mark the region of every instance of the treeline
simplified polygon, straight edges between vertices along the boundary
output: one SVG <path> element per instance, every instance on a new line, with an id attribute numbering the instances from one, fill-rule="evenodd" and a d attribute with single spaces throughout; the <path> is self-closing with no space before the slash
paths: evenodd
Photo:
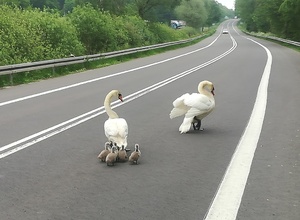
<path id="1" fill-rule="evenodd" d="M 71 53 L 76 56 L 119 50 L 184 39 L 198 35 L 203 26 L 209 26 L 213 23 L 219 22 L 223 17 L 222 11 L 226 11 L 226 8 L 213 0 L 190 0 L 186 1 L 172 0 L 154 0 L 150 1 L 146 0 L 93 0 L 89 1 L 81 0 L 18 0 L 8 1 L 2 0 L 2 6 L 0 3 L 0 66 L 12 64 L 68 57 Z M 186 20 L 189 27 L 177 30 L 170 28 L 170 19 Z M 190 13 L 193 9 L 195 13 Z"/>
<path id="2" fill-rule="evenodd" d="M 1 0 L 0 4 L 17 5 L 24 9 L 30 7 L 42 9 L 46 8 L 58 10 L 63 14 L 70 13 L 78 5 L 82 6 L 88 3 L 95 8 L 100 9 L 104 11 L 108 11 L 112 14 L 117 15 L 125 15 L 123 14 L 137 15 L 143 19 L 149 21 L 168 22 L 173 19 L 178 19 L 175 10 L 179 5 L 185 5 L 188 1 L 189 9 L 189 15 L 192 16 L 192 12 L 196 11 L 199 4 L 202 4 L 201 7 L 205 7 L 205 16 L 207 16 L 207 22 L 217 22 L 225 16 L 230 17 L 234 17 L 234 12 L 228 9 L 214 0 Z"/>
<path id="3" fill-rule="evenodd" d="M 249 31 L 258 32 L 272 33 L 279 37 L 290 39 L 296 41 L 300 41 L 300 0 L 235 0 L 235 7 L 236 13 L 246 25 L 246 29 Z"/>

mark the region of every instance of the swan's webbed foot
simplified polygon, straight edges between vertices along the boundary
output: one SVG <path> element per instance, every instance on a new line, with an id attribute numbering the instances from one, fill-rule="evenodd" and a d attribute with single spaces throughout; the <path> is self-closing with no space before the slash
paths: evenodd
<path id="1" fill-rule="evenodd" d="M 196 123 L 192 122 L 193 128 L 194 130 L 198 130 L 202 131 L 205 129 L 201 128 L 201 120 L 200 120 L 195 117 L 194 116 L 194 120 L 197 121 L 197 125 Z"/>

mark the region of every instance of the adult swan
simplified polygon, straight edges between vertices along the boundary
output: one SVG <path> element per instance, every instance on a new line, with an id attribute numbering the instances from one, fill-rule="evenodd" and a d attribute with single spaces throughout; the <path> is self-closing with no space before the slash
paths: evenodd
<path id="1" fill-rule="evenodd" d="M 172 110 L 170 114 L 170 119 L 180 116 L 185 115 L 184 119 L 182 123 L 179 128 L 180 133 L 185 133 L 189 131 L 192 123 L 194 130 L 201 130 L 201 120 L 209 114 L 210 114 L 215 107 L 214 92 L 214 84 L 209 81 L 203 81 L 199 83 L 198 88 L 199 93 L 193 93 L 191 94 L 187 93 L 183 95 L 176 99 L 173 103 L 174 108 Z"/>
<path id="2" fill-rule="evenodd" d="M 118 144 L 117 145 L 120 149 L 123 144 L 126 149 L 127 145 L 128 127 L 127 123 L 125 119 L 119 117 L 116 112 L 111 109 L 111 101 L 119 99 L 123 102 L 122 96 L 120 92 L 117 90 L 111 90 L 107 95 L 104 101 L 104 106 L 107 114 L 109 118 L 105 121 L 104 126 L 104 128 L 105 134 L 109 141 L 114 142 L 112 143 Z"/>

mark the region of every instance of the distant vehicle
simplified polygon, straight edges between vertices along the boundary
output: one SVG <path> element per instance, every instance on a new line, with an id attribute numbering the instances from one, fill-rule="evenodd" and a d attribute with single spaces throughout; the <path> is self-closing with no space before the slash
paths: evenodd
<path id="1" fill-rule="evenodd" d="M 171 20 L 171 27 L 175 29 L 179 29 L 185 27 L 186 26 L 186 22 L 182 20 Z"/>
<path id="2" fill-rule="evenodd" d="M 228 34 L 229 33 L 227 29 L 223 29 L 223 33 L 222 31 L 223 34 Z"/>

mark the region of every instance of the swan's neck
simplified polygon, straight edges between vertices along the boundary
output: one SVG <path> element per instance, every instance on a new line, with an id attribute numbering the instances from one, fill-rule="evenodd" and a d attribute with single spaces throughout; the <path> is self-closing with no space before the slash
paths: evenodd
<path id="1" fill-rule="evenodd" d="M 207 85 L 199 85 L 198 89 L 199 93 L 205 95 L 209 97 L 209 98 L 214 100 L 214 96 L 211 91 L 208 90 L 206 86 Z"/>
<path id="2" fill-rule="evenodd" d="M 110 92 L 106 97 L 104 103 L 104 105 L 106 112 L 109 117 L 109 118 L 113 119 L 114 118 L 118 118 L 118 116 L 116 112 L 111 109 L 111 103 L 114 95 L 113 92 Z"/>

